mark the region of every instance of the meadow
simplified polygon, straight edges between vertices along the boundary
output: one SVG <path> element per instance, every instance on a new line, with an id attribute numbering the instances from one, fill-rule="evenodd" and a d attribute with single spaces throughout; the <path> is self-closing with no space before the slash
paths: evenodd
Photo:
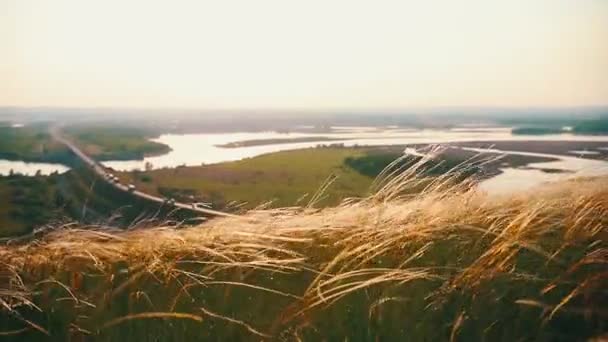
<path id="1" fill-rule="evenodd" d="M 369 195 L 373 180 L 390 164 L 403 155 L 404 146 L 358 147 L 330 146 L 277 152 L 237 161 L 193 167 L 181 167 L 166 169 L 117 173 L 123 183 L 136 185 L 142 191 L 178 200 L 185 203 L 194 202 L 210 203 L 215 209 L 230 210 L 236 207 L 243 209 L 251 209 L 261 207 L 287 207 L 307 204 L 312 199 L 317 207 L 335 206 L 345 199 L 365 197 Z M 428 160 L 426 174 L 439 177 L 465 161 L 481 160 L 477 153 L 458 149 L 444 149 L 436 160 Z M 513 167 L 520 167 L 532 162 L 551 161 L 555 159 L 512 155 L 500 157 L 500 162 L 484 162 L 484 171 L 476 174 L 482 178 L 490 177 L 500 172 L 498 168 L 499 164 L 507 164 Z M 421 158 L 410 155 L 407 159 L 410 163 Z M 423 183 L 416 188 L 409 191 L 416 192 L 425 188 Z M 323 189 L 323 195 L 315 197 L 318 189 Z M 492 158 L 498 155 L 487 154 L 484 158 Z M 428 151 L 434 147 L 429 145 L 424 147 Z"/>
<path id="2" fill-rule="evenodd" d="M 283 207 L 303 204 L 311 200 L 316 192 L 328 181 L 333 183 L 321 198 L 316 199 L 320 206 L 337 205 L 342 199 L 350 197 L 359 197 L 367 195 L 374 178 L 362 174 L 344 164 L 345 159 L 366 155 L 364 149 L 329 147 L 279 152 L 233 162 L 194 167 L 184 167 L 127 173 L 120 173 L 119 177 L 126 183 L 133 183 L 143 191 L 190 202 L 190 195 L 202 202 L 211 202 L 217 208 L 224 208 L 232 202 L 241 205 L 245 208 L 254 208 L 268 203 L 275 207 Z M 394 154 L 391 160 L 395 159 L 398 154 Z"/>
<path id="3" fill-rule="evenodd" d="M 510 196 L 493 198 L 477 191 L 472 181 L 452 181 L 466 172 L 462 169 L 431 179 L 419 172 L 420 162 L 396 173 L 384 172 L 373 184 L 370 196 L 343 202 L 335 208 L 315 209 L 309 206 L 251 211 L 238 217 L 217 219 L 190 228 L 162 227 L 121 231 L 100 226 L 66 226 L 38 239 L 0 247 L 1 301 L 0 336 L 17 340 L 268 340 L 291 341 L 342 340 L 449 340 L 453 341 L 578 340 L 606 337 L 608 317 L 605 306 L 608 256 L 608 178 L 573 180 Z M 414 194 L 409 190 L 425 183 L 424 190 Z"/>

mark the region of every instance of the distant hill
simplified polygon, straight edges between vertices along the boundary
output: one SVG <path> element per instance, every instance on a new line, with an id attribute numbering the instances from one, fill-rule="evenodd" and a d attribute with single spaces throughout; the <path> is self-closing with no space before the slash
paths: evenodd
<path id="1" fill-rule="evenodd" d="M 581 134 L 608 134 L 608 117 L 603 118 L 595 120 L 584 121 L 579 123 L 573 127 L 573 132 Z"/>
<path id="2" fill-rule="evenodd" d="M 556 134 L 566 133 L 581 134 L 608 134 L 608 117 L 603 118 L 580 120 L 572 120 L 571 122 L 563 123 L 567 125 L 556 125 L 556 123 L 540 123 L 517 126 L 512 129 L 512 134 L 519 135 L 533 135 Z"/>

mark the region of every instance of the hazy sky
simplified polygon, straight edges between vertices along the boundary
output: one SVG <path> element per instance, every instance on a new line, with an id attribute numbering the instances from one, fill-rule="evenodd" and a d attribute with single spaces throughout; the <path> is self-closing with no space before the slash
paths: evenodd
<path id="1" fill-rule="evenodd" d="M 101 106 L 228 108 L 396 108 L 427 106 L 545 106 L 608 105 L 608 0 L 416 0 L 408 1 L 258 0 L 174 1 L 82 0 L 0 0 L 0 105 Z"/>

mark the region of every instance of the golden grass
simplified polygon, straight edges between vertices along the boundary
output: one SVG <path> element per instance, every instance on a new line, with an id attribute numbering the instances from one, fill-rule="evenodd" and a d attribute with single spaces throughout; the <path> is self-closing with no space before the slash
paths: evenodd
<path id="1" fill-rule="evenodd" d="M 509 197 L 493 198 L 477 191 L 471 181 L 452 182 L 455 173 L 435 179 L 423 179 L 416 165 L 398 172 L 387 171 L 376 183 L 376 193 L 368 198 L 348 200 L 336 208 L 317 210 L 311 206 L 270 210 L 256 210 L 239 217 L 216 219 L 195 227 L 176 229 L 168 227 L 123 231 L 93 227 L 59 229 L 32 242 L 0 246 L 0 325 L 1 334 L 43 339 L 42 331 L 57 340 L 87 335 L 102 340 L 246 339 L 315 340 L 320 338 L 365 340 L 406 339 L 420 340 L 592 338 L 607 332 L 608 244 L 608 178 L 572 180 Z M 406 188 L 428 183 L 422 194 L 402 196 Z"/>

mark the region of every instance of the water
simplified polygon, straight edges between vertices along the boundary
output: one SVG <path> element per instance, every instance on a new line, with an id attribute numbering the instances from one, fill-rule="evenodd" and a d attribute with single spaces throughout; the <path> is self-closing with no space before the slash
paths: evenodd
<path id="1" fill-rule="evenodd" d="M 485 127 L 481 129 L 472 128 L 447 130 L 382 129 L 367 127 L 339 127 L 338 133 L 283 133 L 269 132 L 247 133 L 195 134 L 185 134 L 181 135 L 171 134 L 162 135 L 154 141 L 169 145 L 173 150 L 165 155 L 146 158 L 142 160 L 118 161 L 105 161 L 104 165 L 120 171 L 131 171 L 137 169 L 143 170 L 146 163 L 151 163 L 154 168 L 171 168 L 183 165 L 188 166 L 193 166 L 239 160 L 273 152 L 313 147 L 322 144 L 343 144 L 347 146 L 358 145 L 362 146 L 401 145 L 425 143 L 441 143 L 465 141 L 544 140 L 608 141 L 608 137 L 590 136 L 578 136 L 566 134 L 554 135 L 532 136 L 510 135 L 511 128 L 499 128 Z M 335 141 L 327 141 L 288 143 L 277 143 L 269 145 L 249 146 L 234 148 L 223 148 L 218 145 L 248 140 L 304 138 L 305 137 L 318 137 L 340 139 Z"/>
<path id="2" fill-rule="evenodd" d="M 473 141 L 539 140 L 604 141 L 608 142 L 608 136 L 579 136 L 567 134 L 535 136 L 511 135 L 511 128 L 483 127 L 460 128 L 449 130 L 416 130 L 393 127 L 380 128 L 343 126 L 334 128 L 333 133 L 285 133 L 267 132 L 245 133 L 191 134 L 167 134 L 153 140 L 170 146 L 172 151 L 164 155 L 137 160 L 123 161 L 106 161 L 104 165 L 120 171 L 128 171 L 145 168 L 145 163 L 151 163 L 154 168 L 173 168 L 181 165 L 192 166 L 238 160 L 274 152 L 314 147 L 320 144 L 336 144 L 370 146 Z M 587 155 L 599 153 L 595 151 L 570 151 L 580 157 L 575 157 L 514 151 L 505 151 L 481 149 L 468 149 L 480 152 L 505 153 L 532 156 L 557 158 L 558 161 L 530 164 L 524 169 L 504 167 L 501 174 L 481 183 L 479 188 L 489 193 L 508 193 L 531 188 L 546 182 L 552 182 L 578 176 L 608 175 L 608 162 L 581 158 Z M 68 167 L 60 164 L 42 163 L 29 163 L 18 161 L 0 160 L 0 175 L 8 175 L 11 169 L 16 173 L 27 175 L 35 175 L 39 169 L 42 175 L 48 175 L 54 172 L 62 173 L 68 171 Z M 307 137 L 317 137 L 339 139 L 334 141 L 325 141 L 290 143 L 286 141 L 275 144 L 232 148 L 224 148 L 217 145 L 250 140 L 275 139 L 283 140 Z M 553 173 L 545 172 L 539 169 L 551 169 L 564 171 L 561 173 Z M 409 153 L 417 153 L 414 149 L 408 149 Z M 608 146 L 597 149 L 605 150 Z"/>
<path id="3" fill-rule="evenodd" d="M 520 155 L 538 157 L 545 157 L 559 159 L 555 161 L 534 163 L 528 164 L 526 168 L 501 168 L 502 173 L 496 176 L 481 182 L 479 186 L 481 190 L 491 194 L 506 194 L 528 189 L 550 182 L 565 180 L 576 177 L 599 176 L 608 174 L 608 162 L 601 160 L 596 160 L 549 154 L 488 149 L 463 148 L 466 150 L 474 151 L 482 153 L 485 152 Z M 546 172 L 541 169 L 557 170 L 562 172 Z"/>
<path id="4" fill-rule="evenodd" d="M 33 163 L 20 161 L 16 161 L 6 160 L 0 159 L 0 175 L 4 176 L 9 175 L 11 170 L 16 174 L 26 175 L 29 176 L 34 176 L 39 170 L 42 175 L 49 175 L 55 172 L 62 173 L 66 172 L 70 169 L 62 164 L 46 163 Z"/>
<path id="5" fill-rule="evenodd" d="M 172 149 L 170 153 L 160 156 L 146 158 L 142 160 L 103 162 L 106 166 L 125 171 L 144 168 L 146 163 L 151 163 L 154 168 L 173 167 L 182 165 L 191 166 L 239 160 L 273 152 L 313 147 L 322 144 L 343 144 L 347 146 L 402 145 L 426 143 L 441 143 L 471 141 L 543 140 L 550 141 L 566 140 L 577 141 L 608 141 L 608 136 L 579 136 L 568 134 L 533 136 L 511 135 L 511 128 L 481 127 L 460 128 L 449 130 L 417 130 L 389 127 L 385 128 L 344 126 L 335 128 L 333 133 L 280 133 L 272 132 L 244 133 L 165 135 L 153 140 L 169 145 Z M 505 167 L 500 175 L 484 181 L 480 185 L 480 189 L 491 194 L 499 194 L 510 193 L 531 188 L 547 182 L 557 181 L 572 177 L 608 174 L 608 163 L 604 161 L 556 155 L 510 151 L 486 150 L 476 150 L 480 152 L 506 153 L 559 159 L 553 162 L 533 163 L 526 169 L 520 169 Z M 340 139 L 335 141 L 326 141 L 291 143 L 278 143 L 267 145 L 224 148 L 216 146 L 229 143 L 249 140 L 302 138 L 303 137 L 319 137 Z M 539 169 L 551 169 L 564 171 L 561 173 L 545 172 Z"/>
<path id="6" fill-rule="evenodd" d="M 600 153 L 601 152 L 597 151 L 579 150 L 571 150 L 573 151 L 569 151 L 569 153 L 578 155 L 582 156 L 587 155 L 599 155 Z"/>

